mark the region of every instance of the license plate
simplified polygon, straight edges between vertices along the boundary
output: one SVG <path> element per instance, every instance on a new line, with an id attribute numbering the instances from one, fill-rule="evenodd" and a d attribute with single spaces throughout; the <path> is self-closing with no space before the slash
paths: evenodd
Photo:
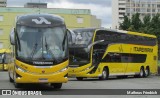
<path id="1" fill-rule="evenodd" d="M 41 78 L 40 77 L 39 82 L 44 83 L 44 82 L 48 82 L 48 79 L 44 78 Z"/>

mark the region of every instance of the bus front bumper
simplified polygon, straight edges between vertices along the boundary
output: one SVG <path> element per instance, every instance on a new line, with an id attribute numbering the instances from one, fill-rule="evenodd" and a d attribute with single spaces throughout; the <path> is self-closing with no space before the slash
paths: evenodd
<path id="1" fill-rule="evenodd" d="M 67 75 L 68 77 L 68 70 L 62 71 L 64 72 L 59 72 L 51 74 L 38 74 L 32 73 L 22 72 L 18 70 L 16 70 L 16 77 L 15 82 L 18 83 L 66 83 L 68 80 Z"/>

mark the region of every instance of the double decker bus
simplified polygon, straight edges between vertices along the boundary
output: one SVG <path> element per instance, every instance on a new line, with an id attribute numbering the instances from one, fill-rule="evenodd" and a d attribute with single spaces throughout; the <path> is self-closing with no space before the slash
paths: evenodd
<path id="1" fill-rule="evenodd" d="M 10 50 L 8 49 L 0 49 L 0 70 L 7 71 L 8 70 L 8 66 L 10 58 Z"/>
<path id="2" fill-rule="evenodd" d="M 46 14 L 27 14 L 18 17 L 16 23 L 14 30 L 11 32 L 10 37 L 10 41 L 12 45 L 11 49 L 12 57 L 13 57 L 9 66 L 9 76 L 10 82 L 14 82 L 14 84 L 16 88 L 20 87 L 25 83 L 47 83 L 54 87 L 58 89 L 62 87 L 62 83 L 66 83 L 68 80 L 67 76 L 68 72 L 68 66 L 69 62 L 68 58 L 68 42 L 67 31 L 66 26 L 64 22 L 64 19 L 56 15 Z"/>
<path id="3" fill-rule="evenodd" d="M 69 76 L 72 77 L 76 77 L 78 81 L 79 80 L 83 80 L 83 78 L 94 78 L 96 77 L 102 80 L 104 80 L 111 76 L 123 77 L 132 76 L 130 75 L 137 77 L 146 77 L 150 75 L 151 74 L 156 74 L 157 72 L 158 49 L 158 48 L 156 36 L 140 33 L 127 31 L 115 30 L 96 29 L 94 28 L 83 28 L 81 29 L 75 29 L 70 32 L 68 36 L 71 39 L 69 43 L 70 43 L 69 48 L 70 59 L 69 70 Z"/>

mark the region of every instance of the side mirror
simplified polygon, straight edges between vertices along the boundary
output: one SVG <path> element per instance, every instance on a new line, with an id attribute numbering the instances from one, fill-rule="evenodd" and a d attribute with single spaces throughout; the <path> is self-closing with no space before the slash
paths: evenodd
<path id="1" fill-rule="evenodd" d="M 11 45 L 15 45 L 15 28 L 13 29 L 12 30 L 10 34 L 10 41 Z"/>
<path id="2" fill-rule="evenodd" d="M 74 38 L 76 37 L 75 33 L 71 30 L 67 29 L 68 37 L 68 39 L 71 41 L 69 42 L 71 45 L 75 43 L 76 39 Z"/>
<path id="3" fill-rule="evenodd" d="M 103 40 L 99 40 L 97 41 L 96 41 L 88 46 L 87 49 L 89 51 L 91 47 L 95 45 L 96 44 L 103 42 L 105 41 Z"/>
<path id="4" fill-rule="evenodd" d="M 4 59 L 5 54 L 4 53 L 1 57 L 1 59 Z"/>

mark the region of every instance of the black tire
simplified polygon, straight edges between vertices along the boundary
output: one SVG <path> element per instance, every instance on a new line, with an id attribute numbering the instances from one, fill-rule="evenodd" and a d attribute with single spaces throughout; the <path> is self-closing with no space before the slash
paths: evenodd
<path id="1" fill-rule="evenodd" d="M 14 77 L 13 81 L 14 79 L 14 84 L 15 88 L 21 88 L 22 84 L 20 83 L 16 83 L 15 80 L 16 79 L 15 75 L 16 73 L 14 71 L 13 79 Z"/>
<path id="2" fill-rule="evenodd" d="M 51 83 L 51 87 L 52 86 L 56 89 L 61 89 L 62 85 L 62 83 Z"/>
<path id="3" fill-rule="evenodd" d="M 150 70 L 148 66 L 145 71 L 145 77 L 148 77 L 150 74 Z"/>
<path id="4" fill-rule="evenodd" d="M 102 76 L 98 78 L 101 80 L 107 80 L 109 76 L 109 73 L 107 68 L 104 68 L 102 72 Z"/>
<path id="5" fill-rule="evenodd" d="M 143 67 L 141 67 L 139 75 L 140 79 L 141 78 L 145 77 L 145 72 Z"/>
<path id="6" fill-rule="evenodd" d="M 9 73 L 8 72 L 9 76 L 9 80 L 12 84 L 14 81 L 11 77 Z"/>
<path id="7" fill-rule="evenodd" d="M 79 81 L 82 81 L 83 79 L 83 77 L 77 77 L 75 78 Z"/>

